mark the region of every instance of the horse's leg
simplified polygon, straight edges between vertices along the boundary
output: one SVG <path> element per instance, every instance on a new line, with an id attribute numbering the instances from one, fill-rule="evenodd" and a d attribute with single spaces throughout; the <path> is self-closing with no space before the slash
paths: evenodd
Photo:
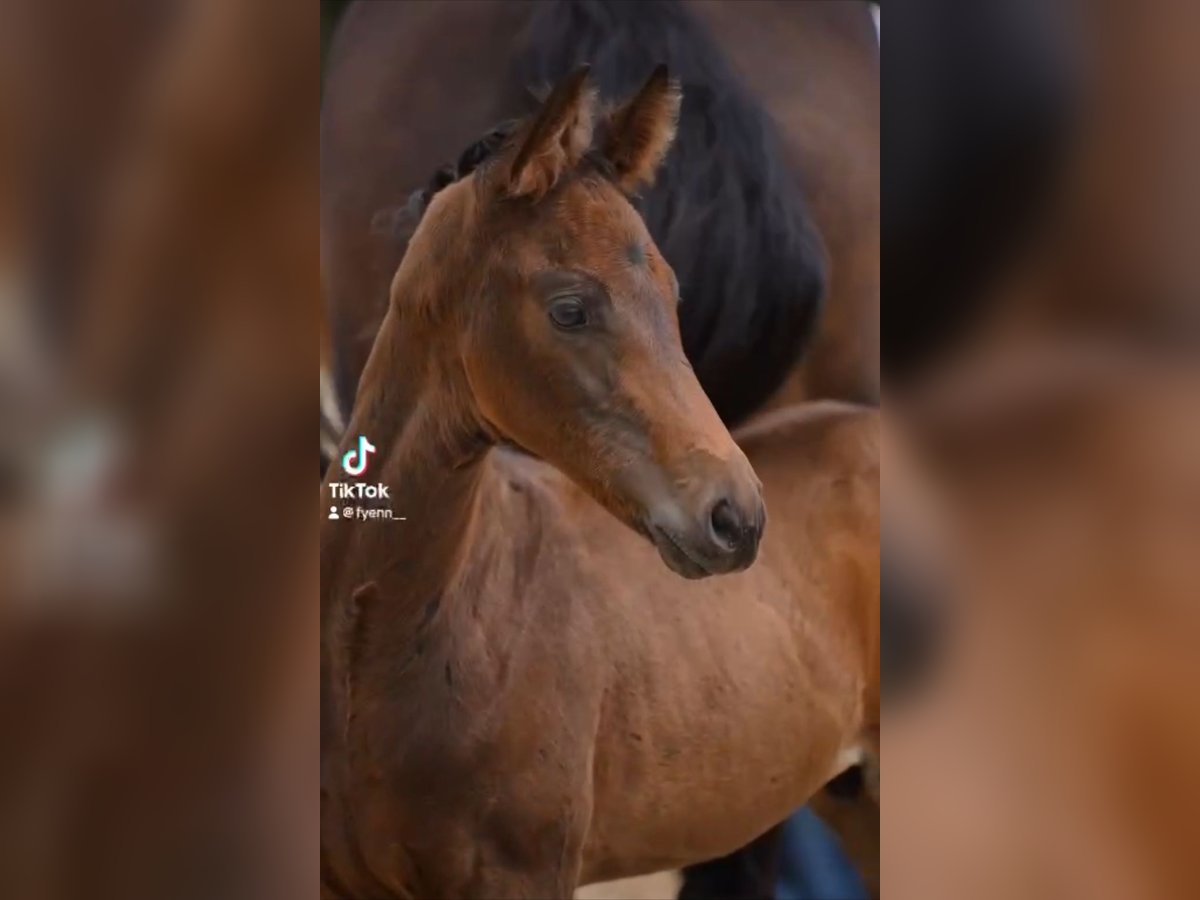
<path id="1" fill-rule="evenodd" d="M 554 868 L 534 870 L 488 866 L 480 870 L 461 896 L 466 900 L 479 900 L 485 898 L 500 900 L 569 900 L 573 898 L 577 882 L 577 866 L 573 874 Z"/>
<path id="2" fill-rule="evenodd" d="M 685 868 L 678 900 L 771 900 L 775 895 L 783 836 L 782 825 L 777 825 L 747 845 L 729 855 Z"/>
<path id="3" fill-rule="evenodd" d="M 521 810 L 520 801 L 514 800 L 509 813 L 488 823 L 481 833 L 476 833 L 473 870 L 462 890 L 453 894 L 472 900 L 483 898 L 534 900 L 572 900 L 581 876 L 584 843 L 590 819 L 590 801 L 579 797 L 572 809 L 560 811 L 552 820 L 530 813 L 529 806 Z"/>
<path id="4" fill-rule="evenodd" d="M 478 862 L 471 877 L 462 891 L 454 894 L 468 900 L 483 898 L 507 900 L 571 900 L 578 885 L 581 869 L 583 834 L 563 836 L 552 841 L 561 848 L 561 852 L 530 854 L 529 836 L 515 831 L 500 840 L 488 841 L 479 848 Z M 547 842 L 539 840 L 539 844 L 545 847 Z"/>

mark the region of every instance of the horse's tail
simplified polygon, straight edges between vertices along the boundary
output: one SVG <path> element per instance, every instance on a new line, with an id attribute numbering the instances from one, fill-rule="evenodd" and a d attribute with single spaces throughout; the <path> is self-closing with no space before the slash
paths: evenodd
<path id="1" fill-rule="evenodd" d="M 320 371 L 320 472 L 323 477 L 330 463 L 336 458 L 338 449 L 345 430 L 345 417 L 339 404 L 331 371 L 323 364 Z"/>
<path id="2" fill-rule="evenodd" d="M 825 279 L 825 256 L 794 173 L 785 162 L 781 140 L 765 108 L 739 82 L 720 47 L 681 2 L 634 4 L 613 0 L 576 0 L 538 5 L 514 57 L 516 83 L 529 92 L 556 82 L 582 62 L 588 62 L 603 100 L 611 102 L 634 91 L 656 65 L 664 62 L 683 85 L 683 101 L 676 141 L 653 187 L 645 193 L 640 205 L 651 234 L 676 273 L 681 287 L 680 325 L 685 352 L 719 414 L 729 425 L 747 417 L 775 391 L 796 363 L 817 323 Z"/>

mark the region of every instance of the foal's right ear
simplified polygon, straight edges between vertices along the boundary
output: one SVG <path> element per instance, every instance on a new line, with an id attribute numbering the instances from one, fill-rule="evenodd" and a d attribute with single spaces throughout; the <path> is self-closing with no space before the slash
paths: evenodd
<path id="1" fill-rule="evenodd" d="M 518 150 L 507 173 L 504 189 L 507 194 L 514 197 L 528 196 L 535 200 L 547 193 L 564 173 L 578 164 L 591 143 L 596 101 L 595 90 L 588 83 L 589 65 L 582 65 L 562 81 L 545 101 L 540 112 L 521 133 Z"/>
<path id="2" fill-rule="evenodd" d="M 622 106 L 613 111 L 608 120 L 607 134 L 602 151 L 613 168 L 618 185 L 628 194 L 653 181 L 654 174 L 665 158 L 676 134 L 682 98 L 680 83 L 671 78 L 666 65 L 659 65 L 636 95 Z"/>

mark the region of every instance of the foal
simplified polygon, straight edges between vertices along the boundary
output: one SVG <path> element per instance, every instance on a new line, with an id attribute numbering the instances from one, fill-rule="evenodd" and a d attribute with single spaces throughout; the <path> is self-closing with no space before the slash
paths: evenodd
<path id="1" fill-rule="evenodd" d="M 779 518 L 759 552 L 765 521 L 762 485 L 700 388 L 679 344 L 676 281 L 625 196 L 649 180 L 669 147 L 679 107 L 679 90 L 661 68 L 629 102 L 597 121 L 585 69 L 569 77 L 489 161 L 434 196 L 393 280 L 390 306 L 362 380 L 343 452 L 363 437 L 380 449 L 367 479 L 388 485 L 395 521 L 326 521 L 322 540 L 322 897 L 569 897 L 578 884 L 677 866 L 729 852 L 785 817 L 849 762 L 864 742 L 877 748 L 878 698 L 877 423 L 873 414 L 842 406 L 778 417 L 746 436 Z M 329 509 L 328 482 L 352 480 L 334 465 L 322 495 L 322 518 Z"/>

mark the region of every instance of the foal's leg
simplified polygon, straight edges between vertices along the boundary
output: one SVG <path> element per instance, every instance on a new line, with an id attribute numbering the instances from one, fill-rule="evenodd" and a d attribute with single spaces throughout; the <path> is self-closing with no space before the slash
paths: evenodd
<path id="1" fill-rule="evenodd" d="M 585 802 L 571 811 L 562 810 L 552 823 L 539 816 L 529 817 L 514 804 L 511 812 L 489 823 L 476 837 L 473 871 L 460 895 L 465 898 L 495 900 L 571 900 L 578 885 L 582 866 L 582 853 L 590 809 Z"/>
<path id="2" fill-rule="evenodd" d="M 487 867 L 476 875 L 462 896 L 466 900 L 479 900 L 483 898 L 499 900 L 571 900 L 577 885 L 578 867 L 571 874 L 561 871 L 530 871 Z"/>
<path id="3" fill-rule="evenodd" d="M 564 835 L 560 845 L 562 851 L 552 857 L 518 859 L 526 848 L 517 849 L 523 842 L 523 835 L 515 833 L 507 836 L 499 844 L 491 842 L 480 848 L 479 864 L 461 896 L 473 900 L 511 900 L 571 900 L 577 887 L 581 870 L 583 835 Z"/>

